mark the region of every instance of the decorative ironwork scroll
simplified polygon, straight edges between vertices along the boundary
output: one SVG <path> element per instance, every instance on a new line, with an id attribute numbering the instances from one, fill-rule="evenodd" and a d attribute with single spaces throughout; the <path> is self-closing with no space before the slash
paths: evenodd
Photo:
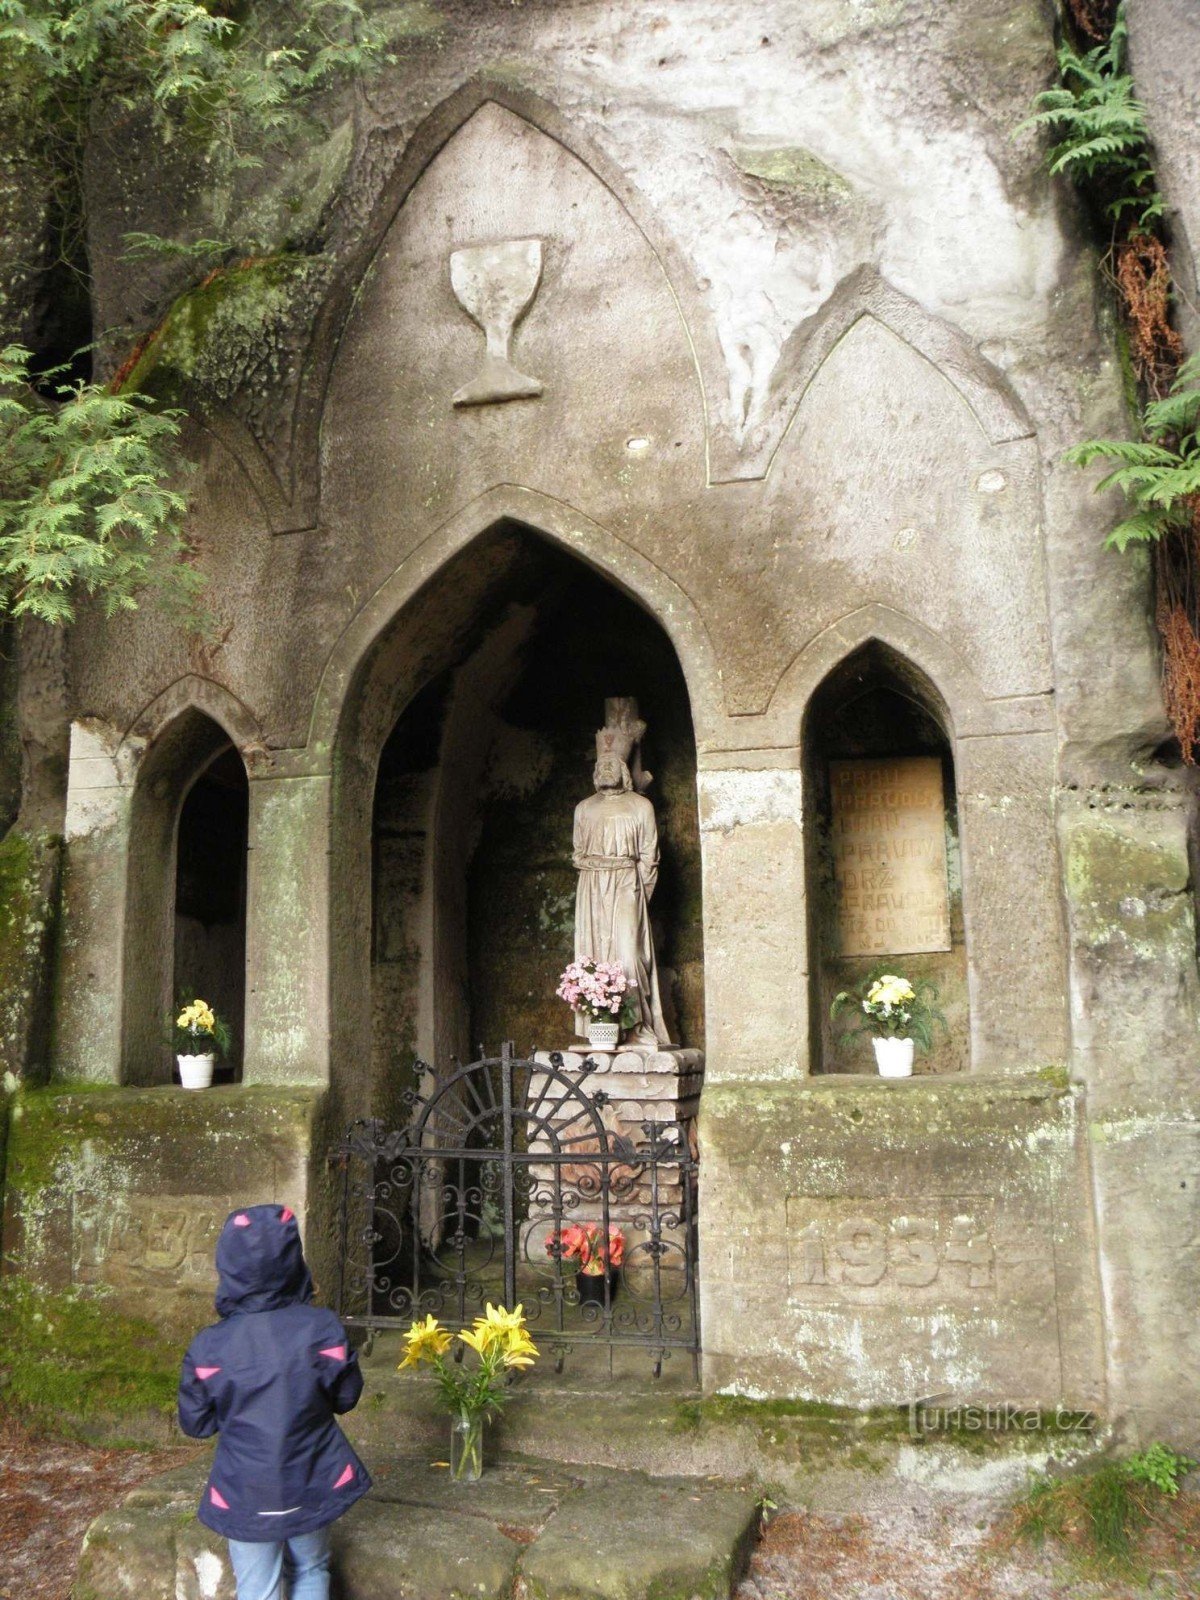
<path id="1" fill-rule="evenodd" d="M 440 1075 L 418 1062 L 415 1087 L 405 1096 L 406 1126 L 391 1130 L 375 1119 L 355 1121 L 333 1154 L 341 1182 L 337 1308 L 345 1323 L 368 1331 L 403 1327 L 430 1312 L 450 1324 L 469 1322 L 490 1301 L 524 1305 L 532 1330 L 559 1370 L 574 1348 L 642 1346 L 652 1355 L 656 1375 L 671 1351 L 689 1352 L 698 1371 L 699 1349 L 696 1202 L 698 1168 L 684 1123 L 643 1121 L 639 1139 L 609 1131 L 603 1113 L 610 1097 L 589 1085 L 595 1062 L 569 1073 L 557 1052 L 542 1060 L 516 1058 L 507 1044 L 502 1053 Z M 590 1283 L 576 1277 L 576 1262 L 565 1255 L 564 1232 L 581 1223 L 595 1223 L 603 1240 L 617 1226 L 625 1237 L 623 1261 Z"/>

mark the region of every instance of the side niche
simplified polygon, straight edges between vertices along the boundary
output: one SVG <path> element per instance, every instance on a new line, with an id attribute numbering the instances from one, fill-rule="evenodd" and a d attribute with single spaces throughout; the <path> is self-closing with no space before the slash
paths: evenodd
<path id="1" fill-rule="evenodd" d="M 970 1067 L 966 960 L 954 761 L 945 711 L 935 690 L 916 668 L 882 644 L 870 642 L 834 669 L 817 690 L 805 718 L 804 769 L 811 961 L 811 1060 L 814 1073 L 873 1073 L 872 1051 L 865 1035 L 840 1045 L 829 1013 L 834 996 L 876 969 L 934 983 L 947 1028 L 936 1030 L 932 1051 L 916 1054 L 916 1073 L 954 1073 Z"/>

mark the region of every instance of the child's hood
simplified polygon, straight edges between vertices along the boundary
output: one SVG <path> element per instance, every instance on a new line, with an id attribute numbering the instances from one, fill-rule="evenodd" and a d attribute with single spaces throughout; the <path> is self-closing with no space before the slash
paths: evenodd
<path id="1" fill-rule="evenodd" d="M 219 1278 L 215 1306 L 222 1318 L 236 1312 L 259 1312 L 310 1301 L 313 1291 L 312 1280 L 304 1258 L 298 1226 L 291 1208 L 274 1205 L 256 1205 L 232 1213 L 226 1220 L 216 1248 L 216 1262 Z"/>

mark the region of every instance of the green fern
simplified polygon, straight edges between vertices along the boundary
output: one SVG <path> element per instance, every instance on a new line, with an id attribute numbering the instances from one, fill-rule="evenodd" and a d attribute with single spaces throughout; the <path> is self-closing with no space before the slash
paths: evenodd
<path id="1" fill-rule="evenodd" d="M 306 0 L 293 4 L 246 5 L 236 20 L 197 0 L 0 0 L 0 50 L 30 78 L 35 103 L 58 128 L 47 125 L 47 134 L 81 143 L 98 126 L 96 111 L 149 109 L 166 140 L 186 130 L 233 154 L 240 165 L 259 165 L 262 143 L 294 132 L 304 101 L 341 78 L 371 70 L 383 59 L 385 38 L 377 24 L 367 19 L 358 0 Z"/>
<path id="2" fill-rule="evenodd" d="M 1109 533 L 1106 543 L 1122 551 L 1133 543 L 1154 543 L 1172 531 L 1185 532 L 1192 524 L 1200 486 L 1200 356 L 1193 356 L 1180 368 L 1167 396 L 1146 406 L 1142 418 L 1142 441 L 1088 440 L 1064 452 L 1064 460 L 1082 467 L 1099 460 L 1117 463 L 1098 483 L 1097 492 L 1120 488 L 1130 503 L 1131 513 Z"/>
<path id="3" fill-rule="evenodd" d="M 1144 110 L 1135 95 L 1133 80 L 1125 66 L 1127 30 L 1122 6 L 1108 41 L 1083 54 L 1064 42 L 1056 53 L 1062 84 L 1037 96 L 1034 113 L 1018 128 L 1048 128 L 1058 139 L 1046 156 L 1049 172 L 1069 176 L 1076 184 L 1098 186 L 1107 197 L 1103 210 L 1112 220 L 1124 222 L 1132 211 L 1134 227 L 1144 229 L 1163 214 L 1163 199 L 1157 189 Z"/>
<path id="4" fill-rule="evenodd" d="M 193 626 L 202 622 L 198 599 L 203 579 L 188 562 L 182 526 L 186 507 L 177 454 L 180 412 L 156 411 L 141 397 L 122 398 L 91 384 L 57 384 L 57 400 L 50 403 L 31 390 L 27 350 L 12 345 L 0 351 L 0 615 L 30 615 L 51 623 L 71 622 L 80 595 L 98 595 L 106 615 L 135 608 L 139 594 L 153 588 Z"/>

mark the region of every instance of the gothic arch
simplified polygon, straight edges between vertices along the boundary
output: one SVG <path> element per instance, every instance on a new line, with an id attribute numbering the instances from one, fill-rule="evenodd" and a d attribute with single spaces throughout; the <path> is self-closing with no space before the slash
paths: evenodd
<path id="1" fill-rule="evenodd" d="M 327 770 L 349 689 L 376 642 L 411 598 L 454 557 L 488 529 L 505 519 L 522 523 L 590 565 L 641 604 L 661 624 L 677 653 L 687 685 L 698 742 L 723 713 L 720 676 L 713 646 L 697 606 L 677 582 L 609 530 L 567 504 L 522 486 L 505 484 L 488 490 L 429 534 L 361 607 L 335 644 L 321 676 L 310 724 L 307 751 L 320 770 Z"/>
<path id="2" fill-rule="evenodd" d="M 548 101 L 533 92 L 481 74 L 467 81 L 434 108 L 416 128 L 374 207 L 359 244 L 338 275 L 317 316 L 307 352 L 292 429 L 290 482 L 284 492 L 295 509 L 296 526 L 316 522 L 320 500 L 319 432 L 328 389 L 342 334 L 360 287 L 389 230 L 419 179 L 450 141 L 486 103 L 493 103 L 522 119 L 572 154 L 611 192 L 645 238 L 660 267 L 675 304 L 692 357 L 706 429 L 708 412 L 704 373 L 721 374 L 723 362 L 711 312 L 684 257 L 628 176 Z"/>
<path id="3" fill-rule="evenodd" d="M 968 338 L 952 324 L 933 315 L 887 282 L 874 267 L 861 266 L 843 280 L 819 311 L 796 327 L 785 343 L 772 376 L 763 422 L 743 439 L 726 430 L 714 430 L 710 449 L 712 482 L 765 478 L 788 434 L 805 392 L 835 347 L 863 316 L 874 318 L 933 366 L 956 390 L 988 441 L 997 446 L 1033 436 L 1035 430 L 1023 405 L 1007 377 L 983 357 Z"/>
<path id="4" fill-rule="evenodd" d="M 869 1056 L 848 1067 L 837 1054 L 830 1010 L 835 995 L 861 979 L 882 958 L 904 951 L 905 971 L 932 980 L 946 1002 L 947 1026 L 930 1047 L 936 1072 L 969 1070 L 971 1057 L 968 945 L 972 931 L 961 888 L 968 872 L 953 869 L 967 853 L 958 807 L 960 741 L 955 737 L 954 709 L 929 667 L 939 665 L 885 639 L 860 616 L 857 627 L 810 665 L 820 673 L 805 702 L 801 742 L 805 818 L 810 996 L 810 1056 L 813 1071 L 869 1070 Z M 933 873 L 941 856 L 944 923 L 931 918 L 916 945 L 903 941 L 912 928 L 890 899 L 912 857 L 896 855 L 888 862 L 891 885 L 881 887 L 875 872 L 895 835 L 857 831 L 875 815 L 860 784 L 890 773 L 922 794 L 924 805 L 935 809 L 934 839 L 925 836 L 923 861 Z M 839 815 L 846 819 L 851 831 L 838 834 Z M 879 950 L 879 933 L 891 935 L 892 942 Z M 930 883 L 927 891 L 936 909 L 937 888 Z M 904 629 L 892 627 L 893 642 Z"/>
<path id="5" fill-rule="evenodd" d="M 139 711 L 124 731 L 118 751 L 118 758 L 135 746 L 152 748 L 169 726 L 190 709 L 202 714 L 220 727 L 245 760 L 250 762 L 264 746 L 261 726 L 251 709 L 228 689 L 214 680 L 195 673 L 187 673 L 168 685 Z"/>
<path id="6" fill-rule="evenodd" d="M 145 1085 L 163 1080 L 167 1059 L 163 1039 L 163 1022 L 173 1003 L 176 900 L 175 896 L 176 854 L 181 815 L 189 793 L 204 773 L 239 743 L 226 723 L 188 696 L 169 711 L 169 689 L 153 704 L 159 714 L 152 723 L 155 732 L 141 755 L 131 797 L 128 858 L 125 893 L 122 1017 L 122 1082 Z"/>
<path id="7" fill-rule="evenodd" d="M 799 727 L 814 693 L 841 661 L 870 641 L 882 643 L 921 673 L 941 697 L 947 712 L 947 734 L 953 739 L 976 734 L 1027 731 L 1050 726 L 1048 701 L 1042 696 L 1020 700 L 988 701 L 972 668 L 942 637 L 902 612 L 875 602 L 856 609 L 818 633 L 787 665 L 777 684 L 766 712 L 776 726 Z"/>

